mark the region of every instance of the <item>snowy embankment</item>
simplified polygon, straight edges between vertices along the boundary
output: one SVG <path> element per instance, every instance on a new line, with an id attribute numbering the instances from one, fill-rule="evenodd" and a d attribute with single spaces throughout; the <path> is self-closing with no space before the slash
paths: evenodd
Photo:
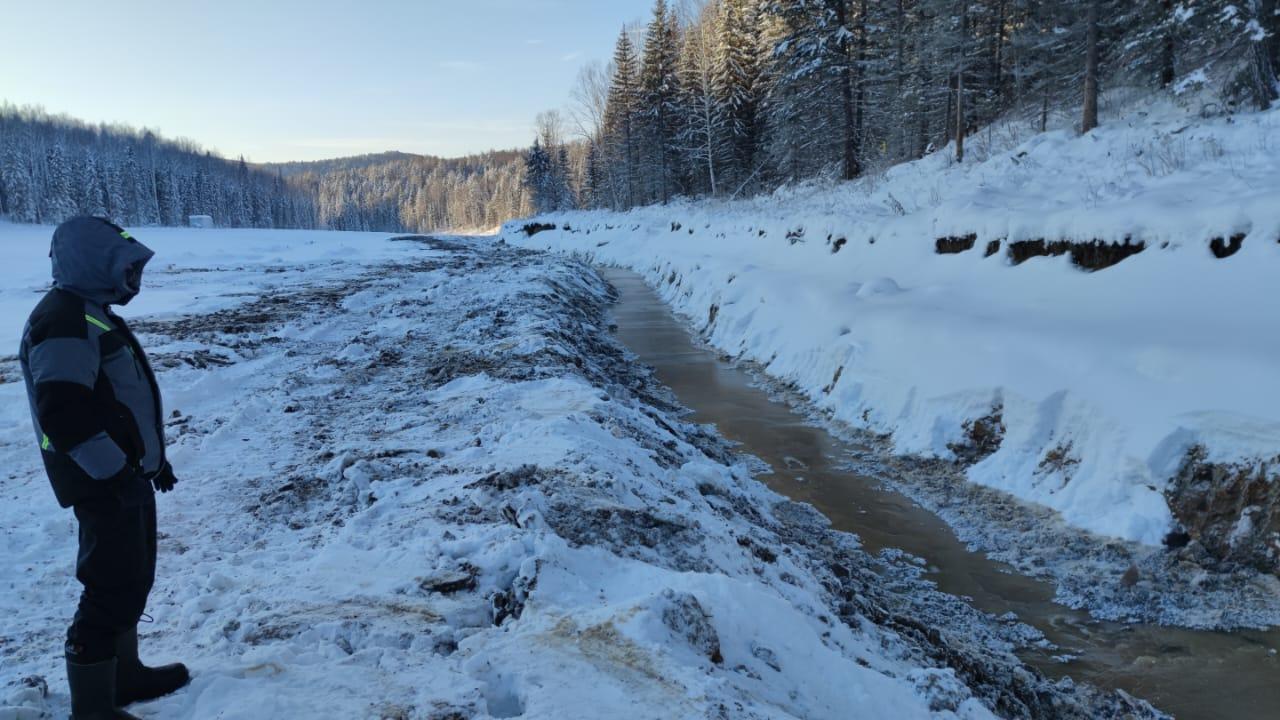
<path id="1" fill-rule="evenodd" d="M 732 202 L 681 202 L 624 213 L 584 212 L 551 215 L 505 226 L 503 237 L 511 243 L 573 252 L 637 270 L 716 347 L 737 359 L 753 362 L 844 424 L 891 435 L 893 451 L 964 462 L 969 480 L 1054 509 L 1072 527 L 1155 546 L 1182 529 L 1216 558 L 1265 569 L 1280 567 L 1280 518 L 1274 474 L 1280 449 L 1280 289 L 1280 110 L 1206 121 L 1149 107 L 1082 136 L 1063 130 L 1010 141 L 994 129 L 979 137 L 977 158 L 958 166 L 943 152 L 846 186 L 795 189 L 772 197 Z"/>
<path id="2" fill-rule="evenodd" d="M 1190 448 L 1202 445 L 1214 462 L 1268 459 L 1280 451 L 1280 375 L 1275 372 L 1280 343 L 1280 111 L 1213 120 L 1124 118 L 1079 138 L 1067 132 L 1049 132 L 962 166 L 939 153 L 853 185 L 736 202 L 685 202 L 622 213 L 571 213 L 531 219 L 558 227 L 529 236 L 523 222 L 508 224 L 503 237 L 514 243 L 587 253 L 597 260 L 637 269 L 717 347 L 792 385 L 845 423 L 889 434 L 899 452 L 950 457 L 975 442 L 965 425 L 989 416 L 1005 427 L 988 457 L 978 452 L 968 478 L 1058 510 L 1070 525 L 1155 545 L 1175 526 L 1164 492 Z M 1088 266 L 1118 258 L 1142 242 L 1141 253 L 1091 274 L 1073 265 L 1072 251 Z M 1234 255 L 1216 260 L 1210 245 L 1216 237 L 1227 252 L 1240 241 Z M 1025 256 L 1054 251 L 1062 256 L 1021 260 Z"/>
<path id="3" fill-rule="evenodd" d="M 1067 681 L 1051 683 L 1012 656 L 1014 647 L 1042 642 L 1031 628 L 991 618 L 934 589 L 906 559 L 870 557 L 811 510 L 768 491 L 716 435 L 679 420 L 680 410 L 604 331 L 609 290 L 587 265 L 561 257 L 473 241 L 258 232 L 180 232 L 140 229 L 134 233 L 159 251 L 140 303 L 126 309 L 154 357 L 170 416 L 171 456 L 182 482 L 160 499 L 160 569 L 142 640 L 148 658 L 182 657 L 196 673 L 189 690 L 134 710 L 144 717 L 595 718 L 721 718 L 866 717 L 1152 717 L 1142 704 Z M 74 604 L 74 519 L 54 504 L 33 445 L 22 387 L 10 355 L 2 367 L 0 565 L 0 675 L 10 717 L 66 715 L 60 636 Z M 41 290 L 47 228 L 0 226 L 9 278 L 5 307 L 16 313 Z"/>

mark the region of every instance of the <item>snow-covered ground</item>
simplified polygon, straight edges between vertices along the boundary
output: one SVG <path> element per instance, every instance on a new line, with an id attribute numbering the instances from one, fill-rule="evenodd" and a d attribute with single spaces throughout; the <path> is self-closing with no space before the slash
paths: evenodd
<path id="1" fill-rule="evenodd" d="M 189 690 L 132 710 L 147 718 L 341 717 L 461 719 L 498 717 L 587 718 L 991 717 L 1152 716 L 1140 703 L 1068 682 L 1052 683 L 1019 662 L 1010 650 L 1041 639 L 1031 628 L 984 616 L 956 598 L 936 592 L 910 559 L 869 556 L 810 509 L 771 493 L 711 431 L 685 423 L 670 397 L 604 332 L 609 290 L 588 266 L 572 259 L 469 240 L 393 240 L 380 235 L 251 231 L 174 231 L 142 228 L 134 233 L 159 252 L 138 302 L 125 309 L 153 356 L 170 411 L 171 457 L 181 481 L 174 493 L 160 497 L 160 569 L 142 635 L 145 658 L 183 658 L 196 673 Z M 0 389 L 0 584 L 0 718 L 65 716 L 60 640 L 75 601 L 73 516 L 56 506 L 40 468 L 12 355 L 2 357 Z M 3 225 L 4 336 L 13 340 L 43 284 L 49 228 Z"/>
<path id="2" fill-rule="evenodd" d="M 525 221 L 507 224 L 502 237 L 516 244 L 573 252 L 638 271 L 715 346 L 737 359 L 756 363 L 841 423 L 890 435 L 898 453 L 970 460 L 968 480 L 1050 507 L 1070 525 L 1103 535 L 1157 546 L 1176 525 L 1164 492 L 1194 446 L 1206 448 L 1205 463 L 1251 463 L 1265 474 L 1280 454 L 1280 290 L 1280 110 L 1204 120 L 1158 102 L 1113 119 L 1084 137 L 1067 130 L 1034 135 L 1003 124 L 971 138 L 970 161 L 957 166 L 944 151 L 846 186 L 790 188 L 771 197 L 730 202 L 677 202 L 624 213 L 574 212 L 531 219 L 557 227 L 528 235 Z M 1008 252 L 1015 241 L 1145 243 L 1145 251 L 1092 274 L 1073 266 L 1070 256 L 1034 257 L 1014 266 Z M 934 252 L 939 237 L 972 242 L 973 248 L 953 255 Z M 1209 247 L 1215 237 L 1228 249 L 1233 235 L 1244 239 L 1237 253 L 1217 260 Z M 1280 535 L 1256 539 L 1273 558 L 1280 561 Z M 1234 530 L 1249 535 L 1253 513 L 1245 507 Z M 986 428 L 988 448 L 973 448 Z"/>

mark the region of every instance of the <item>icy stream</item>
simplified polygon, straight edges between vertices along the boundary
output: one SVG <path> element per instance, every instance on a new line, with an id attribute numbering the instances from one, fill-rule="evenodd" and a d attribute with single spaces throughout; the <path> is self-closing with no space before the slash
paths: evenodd
<path id="1" fill-rule="evenodd" d="M 841 458 L 850 448 L 770 396 L 745 371 L 734 368 L 694 342 L 687 329 L 634 272 L 610 269 L 602 271 L 620 294 L 614 313 L 618 338 L 641 358 L 693 413 L 691 421 L 714 424 L 722 435 L 743 445 L 741 449 L 767 462 L 776 472 L 760 476 L 771 488 L 796 500 L 811 503 L 831 520 L 836 529 L 857 533 L 871 551 L 894 547 L 925 558 L 940 589 L 970 598 L 975 607 L 998 616 L 1009 612 L 1039 629 L 1060 648 L 1052 653 L 1028 653 L 1025 659 L 1053 677 L 1069 676 L 1101 686 L 1124 689 L 1181 718 L 1274 718 L 1280 715 L 1280 630 L 1223 633 L 1097 621 L 1054 602 L 1052 585 L 1012 573 L 1008 567 L 967 549 L 944 522 L 900 494 L 880 488 L 873 480 L 840 469 Z"/>

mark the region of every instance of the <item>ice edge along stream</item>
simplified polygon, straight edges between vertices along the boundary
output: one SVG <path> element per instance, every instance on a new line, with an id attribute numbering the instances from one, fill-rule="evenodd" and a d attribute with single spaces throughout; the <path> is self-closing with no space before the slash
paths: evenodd
<path id="1" fill-rule="evenodd" d="M 1221 717 L 1225 707 L 1235 719 L 1272 718 L 1280 711 L 1280 664 L 1273 649 L 1280 643 L 1280 630 L 1226 633 L 1095 621 L 1086 613 L 1055 604 L 1051 584 L 1016 574 L 1004 565 L 967 549 L 941 519 L 896 492 L 881 488 L 874 480 L 840 469 L 839 460 L 849 447 L 772 397 L 745 371 L 721 361 L 715 353 L 696 344 L 687 328 L 635 272 L 603 267 L 601 272 L 619 293 L 613 312 L 618 339 L 656 372 L 658 377 L 692 413 L 691 420 L 715 425 L 720 433 L 772 467 L 775 473 L 760 477 L 772 489 L 798 501 L 810 503 L 830 519 L 835 529 L 856 533 L 871 552 L 894 547 L 925 559 L 940 589 L 969 599 L 975 607 L 998 616 L 1009 612 L 1038 629 L 1059 648 L 1055 652 L 1025 651 L 1023 658 L 1053 678 L 1066 675 L 1098 685 L 1126 690 L 1183 719 Z"/>

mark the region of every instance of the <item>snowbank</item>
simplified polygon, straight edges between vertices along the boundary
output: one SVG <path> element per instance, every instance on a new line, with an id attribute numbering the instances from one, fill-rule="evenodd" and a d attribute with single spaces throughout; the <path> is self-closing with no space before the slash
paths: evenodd
<path id="1" fill-rule="evenodd" d="M 947 457 L 973 445 L 975 420 L 1004 429 L 994 454 L 968 452 L 968 479 L 1056 509 L 1072 525 L 1102 534 L 1157 545 L 1175 525 L 1163 492 L 1192 447 L 1203 446 L 1212 462 L 1271 458 L 1280 452 L 1280 291 L 1280 110 L 1209 120 L 1190 119 L 1168 109 L 1148 108 L 1079 137 L 1059 131 L 1003 142 L 991 128 L 977 144 L 979 160 L 958 167 L 942 152 L 851 185 L 789 190 L 772 197 L 732 202 L 681 202 L 624 213 L 578 212 L 531 219 L 556 228 L 528 235 L 524 221 L 506 225 L 502 237 L 512 243 L 569 251 L 640 271 L 713 345 L 738 358 L 755 362 L 845 423 L 892 434 L 895 451 Z M 1146 250 L 1096 272 L 1084 272 L 1068 256 L 1020 258 L 1038 240 L 1102 244 L 1104 254 L 1142 243 Z"/>
<path id="2" fill-rule="evenodd" d="M 1143 703 L 1066 681 L 1054 683 L 1020 663 L 1011 650 L 1041 639 L 1031 628 L 991 618 L 935 590 L 907 560 L 872 558 L 813 511 L 767 491 L 710 431 L 680 421 L 679 410 L 604 331 L 607 289 L 586 265 L 550 255 L 463 241 L 382 242 L 382 236 L 237 234 L 199 231 L 219 280 L 206 282 L 199 258 L 147 281 L 176 292 L 190 280 L 208 291 L 199 312 L 164 311 L 135 318 L 166 389 L 171 458 L 181 479 L 176 492 L 160 497 L 160 569 L 141 643 L 148 658 L 182 657 L 195 669 L 191 687 L 138 711 L 162 717 L 670 718 L 731 716 L 749 718 L 840 717 L 855 709 L 871 717 L 1114 716 L 1156 717 Z M 0 637 L 6 710 L 17 717 L 66 715 L 59 640 L 74 603 L 74 519 L 54 504 L 31 440 L 22 385 L 0 382 L 0 492 L 10 501 L 0 504 Z M 172 257 L 187 250 L 182 233 L 154 230 L 137 234 Z M 37 277 L 38 258 L 11 271 Z"/>

